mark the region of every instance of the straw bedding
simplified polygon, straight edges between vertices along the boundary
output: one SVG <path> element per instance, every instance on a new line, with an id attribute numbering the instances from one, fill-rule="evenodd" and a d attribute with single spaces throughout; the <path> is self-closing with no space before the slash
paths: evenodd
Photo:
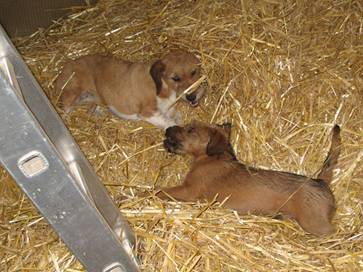
<path id="1" fill-rule="evenodd" d="M 303 1 L 248 0 L 234 1 L 127 1 L 106 0 L 86 9 L 75 8 L 72 15 L 28 37 L 14 41 L 28 64 L 136 233 L 138 244 L 137 250 L 142 271 L 363 271 L 363 167 L 362 163 L 363 149 L 363 41 L 363 7 L 360 1 L 347 0 L 333 1 Z M 183 103 L 176 105 L 184 114 L 185 123 L 193 119 L 216 123 L 228 120 L 233 123 L 232 143 L 240 160 L 252 166 L 293 172 L 314 177 L 324 161 L 330 141 L 330 130 L 335 122 L 342 126 L 342 152 L 332 186 L 338 207 L 334 222 L 337 232 L 330 236 L 318 238 L 306 233 L 293 221 L 282 221 L 256 216 L 240 216 L 216 203 L 182 203 L 164 202 L 152 196 L 153 188 L 180 183 L 188 168 L 189 158 L 167 154 L 161 147 L 162 131 L 146 123 L 123 121 L 106 112 L 100 116 L 90 115 L 83 106 L 66 116 L 59 105 L 59 94 L 53 90 L 53 83 L 64 62 L 90 53 L 105 52 L 135 61 L 156 59 L 172 47 L 186 48 L 200 56 L 208 94 L 199 108 L 192 109 Z M 4 170 L 0 170 L 0 271 L 84 271 L 81 266 L 22 193 Z M 150 197 L 137 197 L 143 191 L 150 191 Z"/>

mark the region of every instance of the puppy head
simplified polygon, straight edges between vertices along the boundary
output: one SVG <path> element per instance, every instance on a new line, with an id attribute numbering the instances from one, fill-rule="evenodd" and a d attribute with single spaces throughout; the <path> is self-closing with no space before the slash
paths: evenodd
<path id="1" fill-rule="evenodd" d="M 155 83 L 157 91 L 157 95 L 164 98 L 169 96 L 173 90 L 178 96 L 191 85 L 200 78 L 200 72 L 199 61 L 194 54 L 183 50 L 174 50 L 167 54 L 162 59 L 155 62 L 150 69 L 150 73 Z M 184 97 L 192 106 L 197 106 L 200 99 L 204 93 L 204 88 L 201 87 Z"/>
<path id="2" fill-rule="evenodd" d="M 170 127 L 166 130 L 164 144 L 165 149 L 171 153 L 184 154 L 190 154 L 196 157 L 205 155 L 210 156 L 220 155 L 226 152 L 234 156 L 229 140 L 231 128 L 231 124 L 226 124 L 214 126 L 210 126 L 199 122 L 194 122 L 184 127 L 176 126 Z"/>

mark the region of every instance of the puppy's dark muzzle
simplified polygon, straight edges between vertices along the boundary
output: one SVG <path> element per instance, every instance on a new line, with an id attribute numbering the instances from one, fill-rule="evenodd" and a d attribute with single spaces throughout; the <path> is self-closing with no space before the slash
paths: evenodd
<path id="1" fill-rule="evenodd" d="M 177 150 L 178 146 L 178 143 L 170 140 L 171 139 L 165 139 L 163 143 L 164 145 L 165 150 L 171 153 L 173 153 Z"/>
<path id="2" fill-rule="evenodd" d="M 165 136 L 167 139 L 170 138 L 175 138 L 177 134 L 181 132 L 183 129 L 181 127 L 177 126 L 171 126 L 173 127 L 168 127 L 165 132 Z"/>
<path id="3" fill-rule="evenodd" d="M 169 152 L 174 152 L 178 149 L 180 145 L 178 141 L 176 136 L 178 132 L 179 132 L 183 129 L 182 128 L 177 126 L 173 126 L 166 129 L 165 135 L 166 139 L 164 141 L 164 148 Z"/>

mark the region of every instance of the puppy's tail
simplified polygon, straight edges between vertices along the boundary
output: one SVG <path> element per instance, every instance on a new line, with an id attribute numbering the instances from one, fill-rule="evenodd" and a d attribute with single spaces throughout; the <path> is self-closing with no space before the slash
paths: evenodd
<path id="1" fill-rule="evenodd" d="M 330 149 L 328 153 L 327 157 L 324 162 L 323 166 L 319 175 L 318 174 L 318 179 L 322 180 L 328 184 L 332 181 L 333 171 L 336 166 L 341 149 L 340 127 L 336 124 L 332 130 L 332 139 Z"/>

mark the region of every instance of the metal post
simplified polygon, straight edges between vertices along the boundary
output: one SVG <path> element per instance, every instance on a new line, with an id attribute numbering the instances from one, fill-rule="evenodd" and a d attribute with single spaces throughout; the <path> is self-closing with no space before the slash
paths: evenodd
<path id="1" fill-rule="evenodd" d="M 133 233 L 124 219 L 67 129 L 0 25 L 0 157 L 0 161 L 21 188 L 27 195 L 69 248 L 88 271 L 106 272 L 131 271 L 139 271 L 137 263 L 133 253 L 134 241 Z"/>

